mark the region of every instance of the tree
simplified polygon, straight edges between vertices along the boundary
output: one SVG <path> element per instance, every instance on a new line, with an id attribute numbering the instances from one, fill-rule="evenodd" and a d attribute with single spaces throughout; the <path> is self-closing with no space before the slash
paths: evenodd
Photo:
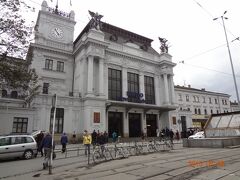
<path id="1" fill-rule="evenodd" d="M 19 97 L 26 100 L 26 104 L 30 104 L 31 101 L 34 96 L 34 95 L 38 94 L 38 90 L 40 86 L 38 84 L 38 77 L 35 71 L 35 69 L 30 69 L 29 67 L 30 63 L 28 61 L 21 59 L 2 55 L 1 57 L 0 55 L 0 75 L 1 89 L 13 89 L 18 91 L 20 95 Z"/>
<path id="2" fill-rule="evenodd" d="M 32 27 L 27 25 L 25 20 L 20 13 L 27 12 L 31 7 L 27 5 L 24 1 L 16 0 L 0 0 L 1 5 L 0 8 L 0 53 L 3 53 L 0 56 L 0 89 L 15 90 L 19 92 L 20 98 L 25 99 L 25 103 L 29 105 L 35 95 L 38 94 L 38 90 L 40 86 L 38 84 L 38 77 L 34 69 L 29 68 L 31 60 L 26 60 L 22 59 L 26 55 L 32 33 Z"/>
<path id="3" fill-rule="evenodd" d="M 0 5 L 1 3 L 0 10 L 0 53 L 7 53 L 7 55 L 21 58 L 25 56 L 26 54 L 32 32 L 32 27 L 31 27 L 27 25 L 25 20 L 20 13 L 27 12 L 29 11 L 31 7 L 26 4 L 25 2 L 18 0 L 0 0 Z"/>

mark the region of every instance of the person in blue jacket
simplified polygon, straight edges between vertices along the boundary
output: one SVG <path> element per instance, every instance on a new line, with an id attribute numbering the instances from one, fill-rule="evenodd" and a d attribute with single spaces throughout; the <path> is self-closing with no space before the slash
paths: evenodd
<path id="1" fill-rule="evenodd" d="M 52 149 L 54 152 L 55 147 L 55 143 L 53 141 L 53 148 L 52 145 L 52 135 L 51 137 L 50 133 L 47 133 L 45 137 L 43 138 L 42 142 L 42 146 L 41 146 L 44 150 L 45 157 L 44 160 L 43 165 L 43 169 L 47 169 L 45 168 L 48 167 L 50 159 Z"/>
<path id="2" fill-rule="evenodd" d="M 62 151 L 63 154 L 66 150 L 66 146 L 68 142 L 68 138 L 66 134 L 67 133 L 63 133 L 63 135 L 61 137 Z"/>

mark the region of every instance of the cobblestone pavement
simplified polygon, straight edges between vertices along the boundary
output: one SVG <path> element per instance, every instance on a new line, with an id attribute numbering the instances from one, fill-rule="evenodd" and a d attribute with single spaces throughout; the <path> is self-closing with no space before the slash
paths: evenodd
<path id="1" fill-rule="evenodd" d="M 65 166 L 61 166 L 53 168 L 53 174 L 49 175 L 47 170 L 41 170 L 15 177 L 10 177 L 5 179 L 12 180 L 18 179 L 19 180 L 32 179 L 41 180 L 45 179 L 54 180 L 61 180 L 65 179 L 70 180 L 82 180 L 87 179 L 108 180 L 135 180 L 146 179 L 151 180 L 156 179 L 162 180 L 160 179 L 184 180 L 188 179 L 195 180 L 240 180 L 240 148 L 231 149 L 201 148 L 182 148 L 180 147 L 169 152 L 161 152 L 138 156 L 132 156 L 125 159 L 109 161 L 95 165 L 86 166 L 86 164 L 76 163 Z"/>

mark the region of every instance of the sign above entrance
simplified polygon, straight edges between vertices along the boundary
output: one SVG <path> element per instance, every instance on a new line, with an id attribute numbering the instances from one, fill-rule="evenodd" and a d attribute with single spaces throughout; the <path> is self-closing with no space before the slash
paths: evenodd
<path id="1" fill-rule="evenodd" d="M 129 99 L 134 99 L 134 102 L 141 103 L 145 103 L 145 99 L 143 99 L 144 95 L 145 94 L 141 93 L 126 91 L 128 92 L 126 93 L 128 97 L 127 98 L 125 97 L 119 97 L 118 100 L 121 101 L 129 101 Z"/>

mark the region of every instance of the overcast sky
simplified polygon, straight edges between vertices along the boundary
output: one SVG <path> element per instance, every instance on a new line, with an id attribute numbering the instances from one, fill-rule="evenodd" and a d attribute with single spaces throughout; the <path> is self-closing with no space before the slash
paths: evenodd
<path id="1" fill-rule="evenodd" d="M 173 57 L 173 61 L 177 64 L 174 70 L 174 81 L 175 85 L 190 85 L 194 88 L 204 88 L 209 91 L 226 93 L 232 96 L 230 100 L 236 100 L 236 94 L 225 37 L 221 20 L 213 21 L 213 18 L 221 16 L 224 11 L 228 11 L 226 15 L 229 19 L 225 21 L 235 71 L 238 88 L 240 90 L 240 41 L 230 42 L 240 36 L 240 0 L 147 0 L 87 0 L 83 1 L 77 0 L 71 0 L 73 6 L 70 6 L 70 0 L 59 0 L 59 9 L 68 12 L 72 9 L 75 11 L 75 19 L 77 23 L 75 27 L 75 39 L 88 22 L 90 18 L 88 10 L 99 13 L 103 15 L 102 21 L 147 37 L 153 40 L 152 47 L 159 52 L 160 43 L 157 37 L 164 37 L 169 41 L 170 45 L 169 52 Z M 36 22 L 36 17 L 42 0 L 24 0 L 36 9 L 32 20 Z M 56 0 L 48 0 L 48 5 L 52 7 L 56 5 Z M 178 63 L 184 61 L 184 63 Z"/>

